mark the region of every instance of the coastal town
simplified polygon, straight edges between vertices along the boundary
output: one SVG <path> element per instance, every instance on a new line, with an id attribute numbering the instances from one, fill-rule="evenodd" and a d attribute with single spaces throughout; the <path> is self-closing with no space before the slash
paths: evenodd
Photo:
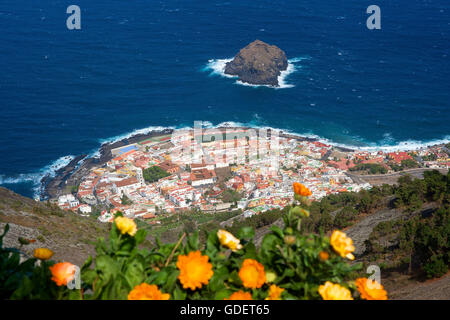
<path id="1" fill-rule="evenodd" d="M 91 168 L 72 192 L 60 195 L 57 201 L 59 207 L 87 216 L 92 214 L 93 207 L 101 209 L 97 219 L 102 222 L 111 222 L 115 213 L 120 210 L 126 217 L 143 219 L 152 224 L 159 224 L 158 215 L 194 210 L 209 213 L 241 210 L 244 217 L 250 217 L 272 209 L 286 207 L 293 199 L 292 182 L 301 182 L 311 190 L 313 200 L 318 200 L 328 195 L 343 192 L 354 192 L 372 188 L 371 184 L 354 176 L 391 174 L 400 171 L 417 168 L 449 169 L 450 165 L 450 151 L 444 144 L 408 152 L 394 152 L 351 150 L 337 147 L 313 140 L 266 130 L 256 130 L 245 128 L 211 128 L 206 130 L 184 129 L 175 131 L 170 134 L 155 136 L 111 150 L 111 159 L 105 163 Z"/>

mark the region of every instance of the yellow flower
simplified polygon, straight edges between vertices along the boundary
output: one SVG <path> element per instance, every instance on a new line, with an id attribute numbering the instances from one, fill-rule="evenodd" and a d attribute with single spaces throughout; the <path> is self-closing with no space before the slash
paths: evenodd
<path id="1" fill-rule="evenodd" d="M 281 296 L 282 292 L 286 289 L 282 288 L 281 288 L 273 284 L 273 285 L 270 286 L 269 291 L 268 297 L 264 300 L 281 300 Z"/>
<path id="2" fill-rule="evenodd" d="M 329 259 L 329 254 L 325 251 L 321 251 L 319 254 L 319 259 L 323 261 L 325 261 Z"/>
<path id="3" fill-rule="evenodd" d="M 146 283 L 142 283 L 142 284 L 135 286 L 133 290 L 128 294 L 128 300 L 169 300 L 170 296 L 170 294 L 164 293 L 161 292 L 156 285 L 150 285 Z"/>
<path id="4" fill-rule="evenodd" d="M 354 259 L 354 257 L 352 253 L 355 249 L 352 239 L 346 236 L 346 234 L 340 231 L 336 230 L 335 230 L 332 235 L 330 239 L 330 243 L 335 251 L 342 257 L 345 258 L 352 260 Z"/>
<path id="5" fill-rule="evenodd" d="M 134 236 L 135 235 L 137 231 L 137 227 L 135 222 L 131 219 L 124 217 L 118 217 L 115 219 L 115 223 L 118 229 L 122 234 L 126 234 L 127 232 L 130 236 Z"/>
<path id="6" fill-rule="evenodd" d="M 296 182 L 294 182 L 293 185 L 294 192 L 300 196 L 304 196 L 306 197 L 311 195 L 312 194 L 310 190 L 307 187 L 300 183 Z"/>
<path id="7" fill-rule="evenodd" d="M 360 293 L 362 299 L 369 300 L 386 300 L 388 299 L 387 294 L 382 285 L 378 283 L 378 282 L 374 280 L 370 280 L 366 278 L 358 278 L 355 282 L 358 290 Z"/>
<path id="8" fill-rule="evenodd" d="M 238 291 L 230 295 L 231 296 L 227 299 L 225 298 L 224 300 L 253 300 L 252 297 L 252 296 L 249 292 L 245 292 L 241 290 Z"/>
<path id="9" fill-rule="evenodd" d="M 253 259 L 245 259 L 241 268 L 239 272 L 239 276 L 243 283 L 244 287 L 250 288 L 252 289 L 259 288 L 266 282 L 266 277 L 263 265 L 257 261 Z"/>
<path id="10" fill-rule="evenodd" d="M 196 252 L 191 252 L 187 255 L 182 255 L 178 256 L 177 266 L 180 271 L 178 278 L 183 286 L 184 289 L 190 288 L 191 290 L 195 290 L 197 288 L 201 288 L 203 284 L 207 285 L 210 279 L 213 275 L 212 264 L 208 262 L 208 256 L 202 255 L 200 251 L 194 251 Z"/>
<path id="11" fill-rule="evenodd" d="M 350 290 L 341 286 L 338 284 L 334 284 L 328 281 L 323 285 L 319 286 L 319 290 L 318 288 L 319 293 L 323 299 L 324 300 L 353 300 Z"/>
<path id="12" fill-rule="evenodd" d="M 227 231 L 223 230 L 218 230 L 217 235 L 218 238 L 222 246 L 224 246 L 232 250 L 232 251 L 236 251 L 240 249 L 242 249 L 242 245 L 240 244 L 240 240 L 235 237 L 234 236 L 234 235 Z"/>
<path id="13" fill-rule="evenodd" d="M 75 276 L 76 269 L 75 265 L 72 264 L 68 262 L 61 262 L 49 267 L 49 268 L 52 274 L 52 276 L 51 280 L 55 282 L 58 286 L 67 285 L 68 282 L 73 280 Z"/>
<path id="14" fill-rule="evenodd" d="M 51 258 L 54 254 L 55 253 L 51 250 L 47 248 L 38 248 L 34 250 L 34 257 L 41 260 L 47 260 Z"/>

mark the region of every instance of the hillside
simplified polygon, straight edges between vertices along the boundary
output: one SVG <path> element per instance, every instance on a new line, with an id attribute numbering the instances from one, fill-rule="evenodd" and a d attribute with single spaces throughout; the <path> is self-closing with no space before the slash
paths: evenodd
<path id="1" fill-rule="evenodd" d="M 344 193 L 328 196 L 311 204 L 310 209 L 311 215 L 302 222 L 302 233 L 324 233 L 329 235 L 333 229 L 341 229 L 354 240 L 356 262 L 363 262 L 365 266 L 375 264 L 380 266 L 383 283 L 393 299 L 450 299 L 450 276 L 447 271 L 450 253 L 449 176 L 430 171 L 425 174 L 423 179 L 400 178 L 398 185 L 393 186 L 385 185 L 357 193 Z M 98 237 L 106 237 L 111 225 L 99 223 L 96 219 L 62 211 L 57 207 L 49 203 L 40 203 L 0 187 L 0 229 L 8 222 L 11 228 L 4 241 L 5 247 L 19 247 L 18 237 L 33 239 L 37 241 L 21 249 L 29 254 L 37 247 L 47 247 L 55 251 L 54 260 L 59 261 L 70 261 L 80 266 L 89 255 L 94 255 L 94 243 Z M 253 227 L 256 231 L 254 240 L 256 245 L 260 247 L 263 236 L 268 233 L 273 225 L 284 227 L 281 217 L 289 211 L 289 206 L 281 210 L 272 210 L 250 218 L 244 218 L 240 212 L 228 212 L 213 214 L 207 214 L 195 211 L 158 218 L 163 224 L 153 226 L 144 221 L 138 221 L 139 228 L 149 230 L 147 240 L 143 245 L 150 247 L 155 237 L 160 237 L 163 243 L 174 242 L 183 231 L 191 235 L 196 230 L 200 231 L 200 241 L 204 242 L 210 232 L 222 227 L 236 234 L 241 227 Z"/>
<path id="2" fill-rule="evenodd" d="M 71 261 L 76 264 L 81 265 L 89 255 L 94 253 L 94 243 L 98 236 L 106 236 L 109 226 L 99 223 L 95 219 L 87 217 L 81 217 L 73 213 L 64 212 L 54 205 L 49 203 L 40 203 L 28 198 L 19 195 L 7 189 L 0 187 L 0 229 L 2 233 L 5 224 L 9 222 L 10 230 L 4 239 L 4 247 L 19 247 L 18 237 L 36 240 L 35 242 L 21 249 L 30 255 L 36 247 L 47 247 L 55 252 L 54 260 L 59 261 Z"/>

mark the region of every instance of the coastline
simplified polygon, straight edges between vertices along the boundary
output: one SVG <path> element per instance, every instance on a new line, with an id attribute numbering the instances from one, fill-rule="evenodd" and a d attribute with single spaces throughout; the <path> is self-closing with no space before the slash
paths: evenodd
<path id="1" fill-rule="evenodd" d="M 134 134 L 126 135 L 124 138 L 115 140 L 111 142 L 105 142 L 101 144 L 95 157 L 85 154 L 76 156 L 65 166 L 57 170 L 53 176 L 45 175 L 40 182 L 40 188 L 41 192 L 39 196 L 40 200 L 47 200 L 54 199 L 63 194 L 67 186 L 77 186 L 85 175 L 94 167 L 101 167 L 113 158 L 110 150 L 126 145 L 139 142 L 146 139 L 171 134 L 176 130 L 187 129 L 189 128 L 160 128 L 143 133 L 138 131 Z M 325 139 L 292 133 L 285 130 L 268 127 L 259 129 L 267 129 L 269 132 L 277 130 L 280 137 L 290 138 L 298 141 L 319 142 L 330 145 L 337 151 L 346 152 L 351 152 L 359 150 L 364 150 L 364 148 L 350 147 L 335 144 Z M 213 128 L 224 129 L 255 129 L 255 127 L 247 125 L 231 124 L 226 123 L 211 127 Z M 421 147 L 423 148 L 442 145 L 442 143 L 436 143 L 436 144 Z M 210 126 L 201 129 L 210 129 Z"/>
<path id="2" fill-rule="evenodd" d="M 41 190 L 40 198 L 44 200 L 56 198 L 62 194 L 66 186 L 75 186 L 79 184 L 84 176 L 94 167 L 101 167 L 113 158 L 110 150 L 123 146 L 141 141 L 150 138 L 172 134 L 176 129 L 167 128 L 162 130 L 153 130 L 146 133 L 138 133 L 111 143 L 107 142 L 102 144 L 99 148 L 98 157 L 90 157 L 86 154 L 76 156 L 70 163 L 56 171 L 54 176 L 44 176 L 41 181 Z M 291 138 L 300 141 L 306 141 L 310 142 L 321 141 L 317 138 L 307 137 L 285 132 L 281 130 L 279 132 L 280 137 Z M 218 126 L 219 129 L 235 129 L 239 128 L 248 129 L 253 128 L 249 126 Z M 346 148 L 337 146 L 335 148 L 341 151 L 350 152 L 355 149 Z M 266 128 L 270 132 L 276 129 Z"/>
<path id="3" fill-rule="evenodd" d="M 50 199 L 57 198 L 67 186 L 71 186 L 78 185 L 85 174 L 89 172 L 92 167 L 100 167 L 112 159 L 112 154 L 110 150 L 123 146 L 141 141 L 145 139 L 171 134 L 175 129 L 164 129 L 162 130 L 155 130 L 144 134 L 140 133 L 111 143 L 103 143 L 99 148 L 98 157 L 90 157 L 86 154 L 77 156 L 67 165 L 56 171 L 54 177 L 46 176 L 41 180 L 41 191 L 40 199 Z"/>

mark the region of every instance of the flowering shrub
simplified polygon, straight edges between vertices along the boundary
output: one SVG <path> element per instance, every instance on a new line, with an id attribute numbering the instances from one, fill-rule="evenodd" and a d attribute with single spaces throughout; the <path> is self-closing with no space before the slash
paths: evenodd
<path id="1" fill-rule="evenodd" d="M 141 300 L 193 299 L 246 300 L 321 299 L 386 299 L 387 295 L 381 285 L 363 278 L 353 281 L 354 272 L 361 268 L 361 264 L 349 265 L 348 260 L 353 258 L 354 247 L 351 239 L 340 231 L 334 231 L 331 237 L 313 234 L 303 235 L 301 220 L 309 216 L 310 190 L 301 184 L 294 183 L 295 200 L 288 213 L 283 217 L 284 227 L 273 226 L 257 248 L 253 241 L 255 233 L 252 228 L 244 227 L 235 235 L 223 230 L 209 233 L 205 244 L 199 243 L 198 233 L 182 234 L 177 243 L 163 244 L 157 238 L 155 247 L 149 250 L 138 247 L 146 239 L 146 231 L 138 229 L 132 220 L 118 214 L 112 226 L 108 240 L 100 238 L 97 243 L 95 260 L 90 256 L 81 269 L 82 288 L 71 290 L 63 286 L 74 278 L 74 266 L 67 262 L 55 264 L 47 260 L 53 254 L 49 251 L 40 250 L 34 254 L 41 258 L 39 266 L 35 266 L 36 259 L 30 259 L 27 263 L 32 266 L 32 272 L 40 275 L 33 278 L 49 290 L 51 298 L 68 299 L 118 299 Z M 33 294 L 33 290 L 25 290 L 21 284 L 11 298 L 49 298 Z M 25 276 L 21 282 L 29 282 Z"/>

